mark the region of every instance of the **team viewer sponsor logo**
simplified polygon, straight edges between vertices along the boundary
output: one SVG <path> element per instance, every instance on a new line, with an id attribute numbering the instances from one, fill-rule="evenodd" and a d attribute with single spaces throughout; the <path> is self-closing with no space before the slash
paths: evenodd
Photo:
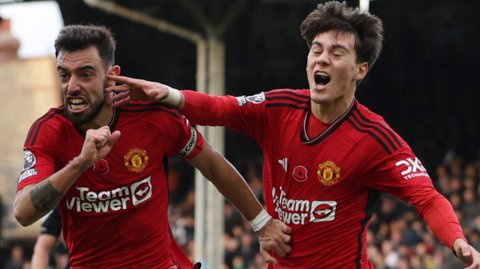
<path id="1" fill-rule="evenodd" d="M 151 177 L 149 177 L 132 184 L 132 185 L 109 190 L 100 191 L 96 192 L 91 190 L 87 187 L 75 187 L 79 194 L 69 199 L 67 197 L 67 209 L 78 212 L 84 212 L 103 213 L 107 212 L 125 210 L 132 206 L 136 206 L 148 200 L 152 195 Z"/>
<path id="2" fill-rule="evenodd" d="M 279 189 L 273 188 L 272 191 L 273 202 L 275 206 L 275 212 L 277 212 L 280 220 L 287 224 L 303 225 L 309 222 L 323 222 L 335 220 L 336 215 L 337 201 L 313 201 L 297 199 L 289 199 L 286 193 L 280 185 Z"/>
<path id="3" fill-rule="evenodd" d="M 407 158 L 406 160 L 402 160 L 396 163 L 397 168 L 398 167 L 402 167 L 404 169 L 401 173 L 402 176 L 404 176 L 405 180 L 408 180 L 415 177 L 424 176 L 429 177 L 428 172 L 427 174 L 426 170 L 418 158 L 415 158 L 415 160 L 412 160 L 412 158 Z"/>

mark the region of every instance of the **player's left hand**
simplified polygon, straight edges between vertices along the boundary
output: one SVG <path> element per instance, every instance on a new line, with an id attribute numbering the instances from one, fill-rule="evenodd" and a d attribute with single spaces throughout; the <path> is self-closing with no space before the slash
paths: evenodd
<path id="1" fill-rule="evenodd" d="M 108 75 L 108 80 L 118 82 L 123 85 L 115 85 L 109 86 L 105 88 L 105 92 L 110 93 L 115 92 L 115 95 L 107 94 L 105 102 L 108 106 L 109 105 L 113 104 L 114 107 L 119 107 L 132 101 L 144 101 L 151 100 L 158 101 L 168 96 L 168 86 L 160 83 L 148 81 L 140 79 L 136 79 L 123 76 Z"/>
<path id="2" fill-rule="evenodd" d="M 269 253 L 272 249 L 277 255 L 281 257 L 285 257 L 291 250 L 291 246 L 289 245 L 291 238 L 291 228 L 281 221 L 277 219 L 272 219 L 259 231 L 256 233 L 259 235 L 260 245 L 260 252 L 264 259 L 268 263 L 278 264 L 277 260 Z"/>
<path id="3" fill-rule="evenodd" d="M 458 238 L 459 239 L 456 239 L 453 245 L 453 249 L 458 258 L 465 266 L 469 266 L 465 268 L 467 269 L 480 269 L 480 253 L 476 250 L 470 245 L 462 239 Z"/>

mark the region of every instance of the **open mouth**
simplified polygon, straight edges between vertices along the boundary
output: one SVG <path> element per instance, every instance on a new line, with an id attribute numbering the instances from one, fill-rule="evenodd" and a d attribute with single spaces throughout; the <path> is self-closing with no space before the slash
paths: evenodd
<path id="1" fill-rule="evenodd" d="M 321 87 L 327 85 L 330 81 L 331 80 L 328 74 L 324 72 L 316 72 L 314 77 L 316 86 L 319 87 Z"/>
<path id="2" fill-rule="evenodd" d="M 71 97 L 67 100 L 70 110 L 74 112 L 78 112 L 83 111 L 87 106 L 88 108 L 88 104 L 85 99 L 84 99 L 80 97 Z"/>

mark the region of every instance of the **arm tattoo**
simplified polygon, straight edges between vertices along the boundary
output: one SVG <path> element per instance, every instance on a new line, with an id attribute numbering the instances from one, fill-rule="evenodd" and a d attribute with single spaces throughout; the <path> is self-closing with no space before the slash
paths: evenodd
<path id="1" fill-rule="evenodd" d="M 30 191 L 30 197 L 34 207 L 41 212 L 48 212 L 52 210 L 58 203 L 64 195 L 56 190 L 51 183 L 50 177 L 43 181 L 33 186 Z"/>

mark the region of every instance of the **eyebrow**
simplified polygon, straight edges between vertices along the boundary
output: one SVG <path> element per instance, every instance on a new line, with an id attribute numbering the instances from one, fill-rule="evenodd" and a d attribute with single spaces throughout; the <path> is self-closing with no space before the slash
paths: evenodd
<path id="1" fill-rule="evenodd" d="M 348 52 L 350 51 L 344 46 L 337 43 L 337 44 L 332 45 L 332 48 L 335 49 L 343 49 Z M 313 41 L 315 42 L 312 42 L 312 48 L 315 45 L 317 45 L 323 48 L 323 45 L 317 41 Z"/>
<path id="2" fill-rule="evenodd" d="M 80 67 L 74 70 L 80 70 L 78 71 L 85 70 L 89 69 L 95 71 L 95 68 L 91 65 L 87 65 Z M 57 67 L 57 71 L 61 70 L 66 71 L 71 71 L 59 65 Z"/>

